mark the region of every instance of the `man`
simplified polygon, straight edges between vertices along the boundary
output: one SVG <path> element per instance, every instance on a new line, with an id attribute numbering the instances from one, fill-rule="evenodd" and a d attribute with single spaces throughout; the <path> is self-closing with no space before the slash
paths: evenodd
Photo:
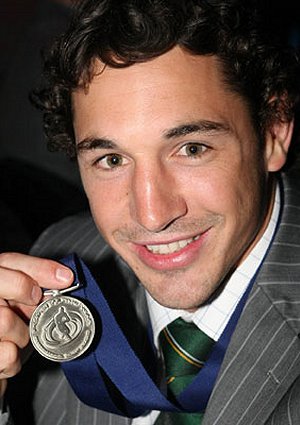
<path id="1" fill-rule="evenodd" d="M 257 18 L 253 2 L 159 1 L 105 1 L 87 0 L 80 2 L 68 32 L 54 48 L 47 69 L 49 87 L 40 93 L 39 102 L 45 113 L 45 129 L 53 147 L 77 156 L 81 175 L 95 224 L 106 242 L 98 234 L 92 220 L 86 216 L 68 219 L 46 231 L 32 250 L 34 257 L 12 254 L 2 254 L 0 274 L 3 304 L 0 351 L 4 394 L 5 378 L 14 375 L 21 366 L 16 347 L 23 348 L 28 342 L 27 327 L 22 318 L 29 318 L 42 297 L 40 287 L 65 288 L 72 283 L 72 273 L 63 265 L 36 256 L 58 259 L 74 251 L 83 259 L 97 279 L 124 334 L 147 369 L 145 343 L 151 322 L 151 337 L 158 353 L 163 350 L 162 333 L 174 337 L 164 328 L 180 316 L 183 324 L 194 322 L 210 338 L 211 346 L 203 372 L 218 370 L 216 381 L 206 382 L 191 397 L 196 405 L 188 409 L 181 409 L 181 392 L 169 398 L 179 413 L 160 413 L 159 403 L 152 401 L 148 392 L 138 388 L 145 406 L 138 415 L 127 413 L 137 407 L 122 395 L 124 387 L 107 375 L 103 363 L 98 363 L 99 376 L 87 375 L 84 385 L 102 379 L 108 400 L 113 402 L 119 415 L 86 406 L 76 399 L 58 369 L 47 366 L 34 391 L 35 424 L 131 423 L 135 424 L 174 423 L 231 424 L 295 424 L 299 422 L 300 318 L 298 210 L 300 206 L 297 178 L 279 171 L 285 166 L 292 138 L 294 112 L 299 98 L 298 63 L 291 53 L 274 44 Z M 133 391 L 138 374 L 129 373 L 121 353 L 118 360 Z M 202 389 L 207 384 L 214 387 L 203 407 Z M 99 345 L 105 332 L 104 326 L 98 333 Z M 212 365 L 218 351 L 222 352 L 221 359 Z M 96 386 L 90 397 L 98 397 Z M 11 414 L 19 407 L 11 403 Z M 83 385 L 75 381 L 76 392 Z M 164 351 L 165 369 L 168 362 Z"/>

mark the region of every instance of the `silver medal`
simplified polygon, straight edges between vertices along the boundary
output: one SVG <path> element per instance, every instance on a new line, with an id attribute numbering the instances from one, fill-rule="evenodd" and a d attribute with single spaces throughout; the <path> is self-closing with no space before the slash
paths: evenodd
<path id="1" fill-rule="evenodd" d="M 94 319 L 90 311 L 83 302 L 75 298 L 63 295 L 64 293 L 77 289 L 79 285 L 59 291 L 59 290 L 46 291 L 44 295 L 52 295 L 51 297 L 40 304 L 34 312 L 31 318 L 29 326 L 30 337 L 34 347 L 42 356 L 53 361 L 62 362 L 74 359 L 82 355 L 90 346 L 93 340 L 95 333 L 95 324 Z"/>

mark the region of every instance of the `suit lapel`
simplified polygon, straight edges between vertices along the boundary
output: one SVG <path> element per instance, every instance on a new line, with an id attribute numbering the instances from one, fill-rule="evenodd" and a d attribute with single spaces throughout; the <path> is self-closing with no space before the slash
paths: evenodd
<path id="1" fill-rule="evenodd" d="M 300 206 L 297 197 L 297 189 L 293 183 L 284 179 L 284 208 L 280 226 L 271 249 L 258 276 L 254 286 L 230 343 L 213 392 L 208 405 L 203 425 L 217 425 L 233 423 L 237 425 L 254 425 L 264 424 L 276 406 L 300 373 L 300 342 L 298 336 L 300 332 L 300 286 L 299 282 L 300 268 L 300 238 L 299 233 L 300 221 L 299 217 Z"/>

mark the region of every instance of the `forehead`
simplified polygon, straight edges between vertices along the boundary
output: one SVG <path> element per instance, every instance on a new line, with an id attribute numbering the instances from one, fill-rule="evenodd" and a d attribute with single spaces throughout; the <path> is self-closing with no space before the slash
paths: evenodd
<path id="1" fill-rule="evenodd" d="M 164 131 L 164 127 L 172 126 L 186 120 L 192 121 L 200 118 L 220 122 L 225 121 L 230 127 L 230 121 L 236 120 L 236 113 L 246 109 L 244 102 L 238 95 L 230 91 L 224 83 L 221 66 L 217 58 L 213 56 L 195 56 L 177 47 L 166 54 L 147 62 L 120 69 L 105 67 L 99 61 L 95 63 L 95 75 L 86 90 L 80 89 L 74 91 L 72 99 L 73 103 L 75 135 L 77 140 L 92 136 L 100 130 L 105 133 L 114 134 L 118 137 L 133 128 L 151 126 L 151 131 Z"/>

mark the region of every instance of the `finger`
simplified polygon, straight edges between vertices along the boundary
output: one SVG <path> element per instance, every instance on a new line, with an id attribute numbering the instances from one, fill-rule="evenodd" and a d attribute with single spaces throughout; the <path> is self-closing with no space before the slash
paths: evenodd
<path id="1" fill-rule="evenodd" d="M 58 289 L 68 287 L 73 281 L 74 277 L 72 271 L 68 268 L 55 261 L 16 253 L 4 253 L 0 255 L 0 297 L 7 299 L 13 299 L 20 302 L 24 302 L 24 295 L 27 300 L 27 303 L 32 304 L 32 300 L 36 303 L 40 300 L 41 296 L 38 286 L 46 288 L 53 288 Z M 10 297 L 9 294 L 15 294 Z"/>
<path id="2" fill-rule="evenodd" d="M 12 302 L 9 302 L 8 304 L 11 309 L 26 323 L 24 324 L 28 324 L 31 317 L 37 306 L 36 305 L 32 306 L 29 306 L 24 304 Z"/>
<path id="3" fill-rule="evenodd" d="M 16 345 L 20 348 L 24 348 L 29 342 L 29 334 L 27 325 L 23 321 L 10 307 L 6 306 L 0 306 L 0 341 L 10 341 Z M 1 362 L 0 364 L 0 371 L 1 369 Z"/>
<path id="4" fill-rule="evenodd" d="M 31 276 L 41 286 L 46 288 L 49 287 L 53 288 L 57 286 L 61 286 L 64 287 L 72 283 L 74 277 L 72 271 L 67 267 L 53 260 L 36 257 L 17 253 L 2 253 L 0 256 L 0 266 L 2 266 L 9 269 L 22 271 L 22 272 Z"/>
<path id="5" fill-rule="evenodd" d="M 6 379 L 10 377 L 14 376 L 19 372 L 21 368 L 21 364 L 19 351 L 17 346 L 13 343 L 9 341 L 0 341 L 0 379 Z"/>
<path id="6" fill-rule="evenodd" d="M 22 272 L 1 267 L 0 270 L 0 297 L 3 300 L 13 301 L 18 302 L 29 305 L 35 305 L 41 300 L 42 296 L 42 291 L 35 280 L 34 280 L 28 275 Z M 2 300 L 1 304 L 4 302 Z"/>

